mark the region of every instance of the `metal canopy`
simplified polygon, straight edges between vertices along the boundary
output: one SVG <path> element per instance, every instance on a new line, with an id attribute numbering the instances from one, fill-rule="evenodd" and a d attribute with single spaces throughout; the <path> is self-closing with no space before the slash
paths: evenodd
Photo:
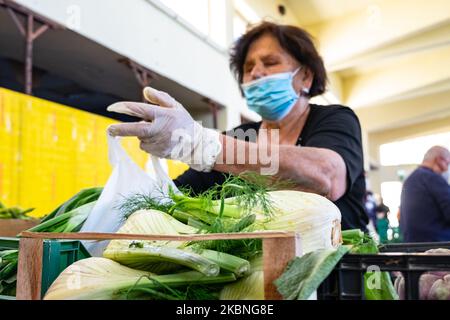
<path id="1" fill-rule="evenodd" d="M 129 63 L 123 63 L 131 60 L 71 30 L 62 28 L 55 24 L 56 29 L 51 29 L 41 34 L 39 38 L 33 43 L 33 66 L 58 77 L 72 81 L 81 87 L 96 93 L 109 95 L 119 100 L 142 101 L 142 87 L 137 79 L 137 75 Z M 15 22 L 11 17 L 7 10 L 8 1 L 0 0 L 0 57 L 23 63 L 26 49 L 24 39 Z M 156 88 L 167 92 L 183 104 L 186 108 L 194 113 L 205 113 L 210 112 L 211 103 L 210 99 L 191 90 L 170 79 L 151 71 L 151 85 Z M 111 116 L 105 112 L 106 105 L 98 110 L 86 110 L 95 113 Z M 33 76 L 35 87 L 40 83 L 39 74 Z M 25 25 L 26 16 L 17 15 L 18 19 Z M 42 24 L 41 16 L 32 14 Z M 216 106 L 223 107 L 219 103 L 213 102 Z M 149 70 L 142 67 L 138 70 Z"/>

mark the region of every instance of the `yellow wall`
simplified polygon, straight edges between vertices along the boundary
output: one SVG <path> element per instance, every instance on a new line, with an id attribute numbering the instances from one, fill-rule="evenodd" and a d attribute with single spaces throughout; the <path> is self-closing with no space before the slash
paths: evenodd
<path id="1" fill-rule="evenodd" d="M 17 184 L 13 183 L 13 181 L 18 181 L 18 160 L 20 156 L 19 149 L 19 108 L 13 108 L 12 105 L 15 101 L 11 95 L 5 95 L 3 89 L 0 93 L 0 199 L 7 204 L 17 203 L 18 199 L 18 191 Z"/>
<path id="2" fill-rule="evenodd" d="M 9 206 L 18 205 L 22 207 L 35 207 L 34 216 L 41 216 L 48 213 L 81 189 L 87 187 L 104 185 L 110 175 L 111 169 L 108 159 L 106 136 L 106 128 L 117 121 L 41 99 L 0 88 L 0 200 Z M 124 148 L 143 169 L 148 158 L 147 154 L 139 149 L 138 139 L 128 138 L 123 141 Z M 171 173 L 172 177 L 180 168 L 172 165 Z"/>

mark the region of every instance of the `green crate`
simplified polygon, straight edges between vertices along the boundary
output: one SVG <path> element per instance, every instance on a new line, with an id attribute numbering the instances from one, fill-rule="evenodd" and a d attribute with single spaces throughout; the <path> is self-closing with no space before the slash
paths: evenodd
<path id="1" fill-rule="evenodd" d="M 79 260 L 90 257 L 91 256 L 79 240 L 43 240 L 43 250 L 41 296 L 43 297 L 50 286 L 63 270 L 73 263 Z M 19 249 L 19 238 L 0 238 L 0 250 L 9 249 Z M 14 299 L 14 297 L 0 296 L 0 300 Z"/>

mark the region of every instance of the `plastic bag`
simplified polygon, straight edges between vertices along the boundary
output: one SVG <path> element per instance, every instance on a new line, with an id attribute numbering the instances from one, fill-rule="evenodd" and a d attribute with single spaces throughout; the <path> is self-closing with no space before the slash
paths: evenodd
<path id="1" fill-rule="evenodd" d="M 149 195 L 153 198 L 162 201 L 169 201 L 168 195 L 169 185 L 175 192 L 179 192 L 172 180 L 168 176 L 161 166 L 160 159 L 156 157 L 151 157 L 153 167 L 155 176 L 153 178 L 143 170 L 131 159 L 123 148 L 120 143 L 120 138 L 115 138 L 109 135 L 107 138 L 109 149 L 109 161 L 113 167 L 112 173 L 104 187 L 103 191 L 85 222 L 80 232 L 93 232 L 112 233 L 117 231 L 123 224 L 124 220 L 118 208 L 121 201 L 128 196 L 139 193 Z M 101 256 L 109 241 L 81 241 L 92 256 Z"/>

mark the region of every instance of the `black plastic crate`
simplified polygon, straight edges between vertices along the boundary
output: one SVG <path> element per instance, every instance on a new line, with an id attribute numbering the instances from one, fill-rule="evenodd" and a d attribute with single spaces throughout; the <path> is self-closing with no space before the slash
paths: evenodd
<path id="1" fill-rule="evenodd" d="M 381 247 L 379 254 L 346 254 L 328 277 L 320 286 L 318 292 L 318 300 L 361 300 L 365 299 L 364 292 L 364 274 L 370 266 L 376 266 L 381 271 L 389 271 L 393 281 L 396 273 L 401 272 L 405 280 L 405 299 L 410 300 L 414 300 L 419 299 L 419 279 L 422 274 L 429 271 L 450 271 L 450 255 L 435 255 L 424 255 L 423 252 L 430 249 L 443 248 L 450 249 L 450 242 L 439 242 L 435 243 L 414 243 L 388 244 Z"/>
<path id="2" fill-rule="evenodd" d="M 424 252 L 431 249 L 443 248 L 450 249 L 450 242 L 419 242 L 415 243 L 399 243 L 382 245 L 380 248 L 380 252 Z"/>

